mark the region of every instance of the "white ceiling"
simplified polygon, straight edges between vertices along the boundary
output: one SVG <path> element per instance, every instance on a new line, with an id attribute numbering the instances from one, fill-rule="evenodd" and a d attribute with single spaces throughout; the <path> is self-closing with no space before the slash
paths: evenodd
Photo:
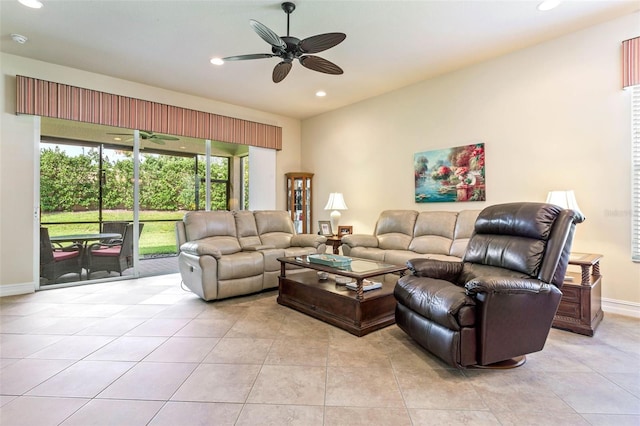
<path id="1" fill-rule="evenodd" d="M 348 36 L 343 43 L 318 55 L 341 66 L 345 74 L 337 76 L 310 71 L 296 62 L 288 77 L 277 85 L 270 80 L 272 70 L 279 58 L 232 62 L 217 67 L 209 63 L 210 58 L 253 53 L 270 53 L 270 47 L 249 27 L 249 19 L 256 19 L 280 35 L 286 35 L 286 17 L 278 0 L 226 1 L 180 0 L 82 0 L 42 0 L 44 7 L 37 10 L 25 8 L 15 0 L 0 0 L 0 50 L 4 52 L 283 115 L 303 119 L 405 86 L 444 73 L 578 30 L 640 9 L 640 0 L 566 1 L 554 10 L 542 13 L 535 8 L 540 1 L 400 1 L 360 1 L 298 0 L 291 18 L 291 35 L 301 38 L 327 32 L 344 32 Z M 11 41 L 10 33 L 18 33 L 30 39 L 24 45 Z M 329 93 L 325 98 L 314 97 L 319 89 Z"/>

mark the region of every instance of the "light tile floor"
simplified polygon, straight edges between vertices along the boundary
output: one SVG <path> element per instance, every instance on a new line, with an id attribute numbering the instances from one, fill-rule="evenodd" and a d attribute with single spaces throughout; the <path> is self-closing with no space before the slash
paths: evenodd
<path id="1" fill-rule="evenodd" d="M 543 352 L 529 355 L 525 366 L 512 370 L 458 370 L 449 368 L 420 348 L 394 325 L 360 338 L 277 304 L 275 291 L 207 304 L 181 288 L 177 274 L 51 290 L 0 299 L 0 425 L 111 425 L 347 425 L 640 425 L 640 320 L 607 313 L 594 338 L 554 329 Z"/>

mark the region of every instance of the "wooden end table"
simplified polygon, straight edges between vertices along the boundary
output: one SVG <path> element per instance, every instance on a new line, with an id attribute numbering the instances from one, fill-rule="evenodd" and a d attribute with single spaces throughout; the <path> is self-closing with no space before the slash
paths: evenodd
<path id="1" fill-rule="evenodd" d="M 342 245 L 341 240 L 342 237 L 339 235 L 335 235 L 331 236 L 327 236 L 327 244 L 332 246 L 333 250 L 333 254 L 339 254 L 339 247 Z"/>
<path id="2" fill-rule="evenodd" d="M 601 285 L 602 279 L 599 262 L 603 255 L 584 253 L 572 253 L 568 264 L 581 266 L 581 273 L 567 272 L 566 276 L 572 280 L 565 280 L 561 289 L 563 295 L 553 323 L 553 327 L 567 330 L 589 336 L 593 336 L 597 327 L 603 318 L 601 298 Z"/>

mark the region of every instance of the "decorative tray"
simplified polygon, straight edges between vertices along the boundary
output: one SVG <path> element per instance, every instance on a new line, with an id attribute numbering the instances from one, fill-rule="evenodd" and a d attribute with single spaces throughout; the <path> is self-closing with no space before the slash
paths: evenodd
<path id="1" fill-rule="evenodd" d="M 350 266 L 352 259 L 348 257 L 344 256 L 328 254 L 312 254 L 308 256 L 309 263 L 310 262 L 338 268 L 344 268 Z"/>

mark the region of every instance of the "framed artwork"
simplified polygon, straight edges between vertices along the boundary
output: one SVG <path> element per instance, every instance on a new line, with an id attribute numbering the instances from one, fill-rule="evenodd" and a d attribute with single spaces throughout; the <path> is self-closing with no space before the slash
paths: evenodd
<path id="1" fill-rule="evenodd" d="M 332 230 L 330 221 L 318 221 L 319 233 L 324 236 L 331 236 L 332 234 Z"/>
<path id="2" fill-rule="evenodd" d="M 414 154 L 415 203 L 443 202 L 486 201 L 485 188 L 485 147 L 483 142 L 474 144 L 424 152 Z"/>
<path id="3" fill-rule="evenodd" d="M 338 235 L 340 235 L 340 236 L 352 234 L 352 226 L 344 226 L 340 225 L 342 226 L 338 226 Z"/>

